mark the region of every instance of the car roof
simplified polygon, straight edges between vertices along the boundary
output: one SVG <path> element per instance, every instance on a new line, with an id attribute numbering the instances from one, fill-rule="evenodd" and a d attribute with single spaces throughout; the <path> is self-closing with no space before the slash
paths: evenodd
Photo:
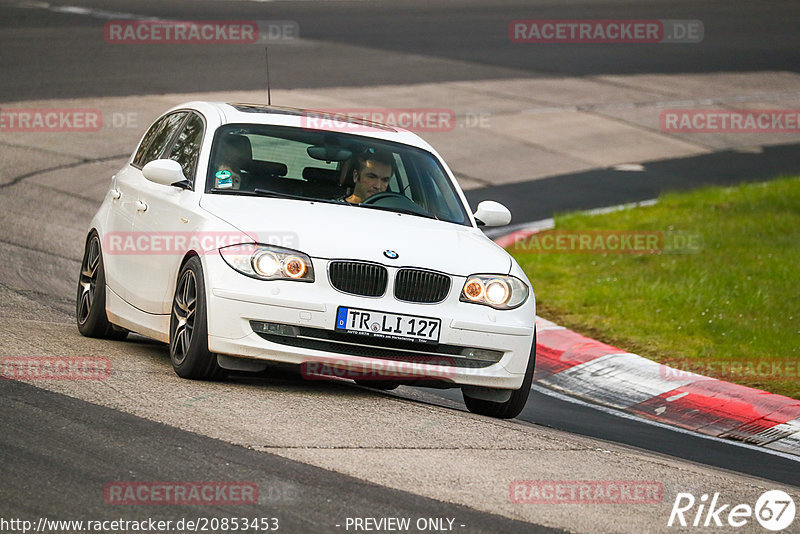
<path id="1" fill-rule="evenodd" d="M 182 109 L 193 109 L 204 115 L 214 129 L 225 124 L 256 124 L 285 126 L 350 134 L 401 143 L 435 152 L 430 145 L 414 133 L 399 127 L 379 123 L 341 112 L 246 103 L 234 103 L 193 101 L 174 107 L 170 111 Z"/>

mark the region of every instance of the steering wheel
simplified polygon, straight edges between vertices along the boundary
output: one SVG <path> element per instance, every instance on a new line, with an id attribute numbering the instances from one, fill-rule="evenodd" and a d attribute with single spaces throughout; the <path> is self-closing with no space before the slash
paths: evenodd
<path id="1" fill-rule="evenodd" d="M 367 205 L 373 205 L 389 209 L 393 209 L 430 217 L 429 213 L 403 194 L 394 192 L 387 191 L 385 192 L 377 193 L 363 201 L 362 204 Z"/>
<path id="2" fill-rule="evenodd" d="M 410 202 L 413 204 L 413 201 L 411 201 L 404 195 L 395 192 L 385 191 L 386 192 L 377 193 L 363 201 L 362 204 L 376 204 L 385 199 L 395 199 Z M 387 202 L 383 202 L 384 205 L 388 204 Z"/>

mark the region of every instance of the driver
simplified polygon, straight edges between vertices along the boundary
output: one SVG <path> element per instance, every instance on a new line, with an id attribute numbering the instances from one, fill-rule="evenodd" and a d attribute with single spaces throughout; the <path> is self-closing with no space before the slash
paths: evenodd
<path id="1" fill-rule="evenodd" d="M 344 198 L 347 202 L 355 204 L 361 203 L 376 194 L 385 192 L 389 185 L 393 172 L 393 158 L 390 152 L 368 148 L 358 157 L 353 172 L 354 188 L 352 194 Z"/>

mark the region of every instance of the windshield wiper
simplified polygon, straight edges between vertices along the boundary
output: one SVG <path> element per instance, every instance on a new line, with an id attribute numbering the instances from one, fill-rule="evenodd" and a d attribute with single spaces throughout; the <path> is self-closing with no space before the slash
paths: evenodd
<path id="1" fill-rule="evenodd" d="M 307 197 L 260 188 L 252 190 L 227 189 L 213 188 L 209 191 L 213 193 L 232 194 L 243 194 L 251 196 L 257 196 L 277 198 L 282 198 L 314 202 L 353 206 L 405 214 L 412 215 L 435 220 L 440 220 L 438 217 L 428 214 L 405 208 L 392 208 L 367 204 L 352 204 L 344 200 L 330 199 L 324 199 L 313 197 Z"/>
<path id="2" fill-rule="evenodd" d="M 243 195 L 265 197 L 282 198 L 300 200 L 313 202 L 340 204 L 344 202 L 330 199 L 322 199 L 314 197 L 307 197 L 259 188 L 252 190 L 246 190 L 227 188 L 213 188 L 209 190 L 212 193 L 217 193 L 238 195 L 243 194 Z"/>
<path id="3" fill-rule="evenodd" d="M 301 200 L 315 200 L 310 198 L 298 195 L 294 195 L 289 193 L 285 193 L 261 188 L 255 188 L 254 192 L 261 196 L 265 196 L 279 198 L 285 198 Z"/>
<path id="4" fill-rule="evenodd" d="M 278 198 L 283 198 L 315 202 L 336 204 L 340 204 L 344 201 L 340 201 L 332 199 L 325 199 L 314 197 L 308 197 L 275 191 L 261 188 L 256 188 L 255 193 L 259 195 Z"/>
<path id="5" fill-rule="evenodd" d="M 228 188 L 212 188 L 208 191 L 212 193 L 231 194 L 244 194 L 252 196 L 258 196 L 255 192 L 247 190 L 243 190 Z"/>
<path id="6" fill-rule="evenodd" d="M 411 209 L 403 208 L 392 208 L 388 207 L 366 204 L 352 204 L 355 206 L 392 212 L 407 214 L 435 220 L 441 220 L 437 217 L 426 213 L 422 213 Z"/>

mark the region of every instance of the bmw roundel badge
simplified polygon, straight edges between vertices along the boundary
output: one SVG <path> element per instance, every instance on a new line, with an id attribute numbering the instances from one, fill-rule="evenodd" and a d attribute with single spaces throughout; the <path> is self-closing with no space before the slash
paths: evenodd
<path id="1" fill-rule="evenodd" d="M 399 255 L 398 253 L 392 250 L 385 250 L 383 253 L 387 258 L 392 259 L 396 259 L 400 256 Z"/>

